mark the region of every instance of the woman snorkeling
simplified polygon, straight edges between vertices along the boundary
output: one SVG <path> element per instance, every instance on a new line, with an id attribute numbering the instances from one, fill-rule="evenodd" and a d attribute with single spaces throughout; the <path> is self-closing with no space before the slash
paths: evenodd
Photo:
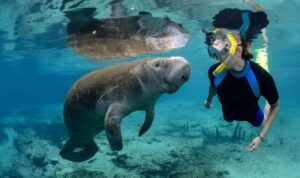
<path id="1" fill-rule="evenodd" d="M 258 148 L 269 130 L 277 114 L 279 107 L 279 95 L 273 77 L 264 69 L 259 65 L 249 60 L 254 57 L 248 50 L 249 44 L 268 24 L 267 16 L 264 11 L 251 12 L 253 11 L 234 9 L 224 9 L 217 14 L 213 19 L 213 26 L 216 28 L 212 31 L 204 30 L 206 37 L 206 43 L 208 47 L 209 56 L 219 62 L 213 65 L 209 68 L 208 75 L 210 80 L 210 84 L 208 96 L 204 103 L 207 108 L 211 108 L 213 96 L 217 94 L 220 102 L 221 102 L 224 119 L 229 122 L 234 120 L 241 121 L 247 121 L 255 127 L 262 126 L 262 130 L 252 141 L 246 149 L 248 151 L 252 151 Z M 265 98 L 269 104 L 263 112 L 258 103 L 261 96 Z M 252 2 L 248 0 L 247 3 Z"/>

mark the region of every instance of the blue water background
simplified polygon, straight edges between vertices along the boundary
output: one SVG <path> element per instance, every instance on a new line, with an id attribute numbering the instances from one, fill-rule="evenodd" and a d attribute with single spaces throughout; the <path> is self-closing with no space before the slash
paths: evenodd
<path id="1" fill-rule="evenodd" d="M 155 54 L 145 54 L 117 62 L 104 62 L 92 60 L 75 54 L 73 50 L 67 47 L 65 43 L 66 34 L 65 25 L 66 19 L 48 25 L 42 33 L 35 33 L 27 29 L 18 29 L 18 20 L 13 24 L 6 13 L 6 8 L 19 7 L 22 3 L 6 1 L 0 1 L 2 9 L 0 27 L 0 119 L 13 115 L 19 110 L 29 110 L 50 105 L 56 105 L 62 107 L 65 96 L 72 84 L 83 75 L 94 70 L 147 57 L 157 57 L 184 56 L 192 66 L 192 75 L 190 81 L 183 86 L 179 91 L 171 95 L 162 95 L 157 104 L 164 103 L 175 106 L 180 102 L 185 101 L 192 104 L 200 110 L 204 111 L 203 102 L 207 95 L 208 85 L 207 70 L 214 62 L 208 56 L 206 47 L 203 42 L 205 37 L 199 30 L 203 27 L 207 26 L 211 16 L 223 8 L 228 7 L 235 7 L 246 8 L 247 6 L 237 1 L 230 0 L 222 2 L 216 1 L 203 1 L 199 2 L 195 0 L 185 1 L 161 1 L 161 6 L 153 10 L 163 10 L 168 6 L 169 12 L 183 11 L 187 18 L 178 19 L 191 32 L 191 39 L 186 47 L 168 52 Z M 277 85 L 280 96 L 280 110 L 277 119 L 300 124 L 298 111 L 300 107 L 300 77 L 299 73 L 300 67 L 300 44 L 299 39 L 300 19 L 299 15 L 300 0 L 282 1 L 264 1 L 260 0 L 259 3 L 266 8 L 270 21 L 267 31 L 268 39 L 268 59 L 269 69 Z M 253 50 L 260 48 L 261 39 L 260 37 L 254 42 Z M 279 124 L 275 124 L 271 130 L 282 129 Z M 214 98 L 214 107 L 219 108 L 218 99 Z M 300 138 L 300 132 L 296 132 L 295 138 Z M 190 115 L 194 115 L 183 110 L 180 112 Z M 213 110 L 221 114 L 222 110 Z M 155 122 L 159 124 L 160 120 L 156 118 Z M 132 10 L 132 15 L 139 10 Z M 151 11 L 155 7 L 147 7 Z M 194 121 L 202 121 L 194 117 Z M 55 114 L 62 117 L 62 113 Z M 14 33 L 14 38 L 9 36 Z M 7 26 L 15 26 L 10 28 Z"/>
<path id="2" fill-rule="evenodd" d="M 56 24 L 50 24 L 48 28 L 44 33 L 38 34 L 23 34 L 18 31 L 14 32 L 18 37 L 12 41 L 7 39 L 8 32 L 4 31 L 0 31 L 1 43 L 0 62 L 1 80 L 0 97 L 3 104 L 1 107 L 1 113 L 6 112 L 21 108 L 47 104 L 62 103 L 65 95 L 71 84 L 84 74 L 93 70 L 115 64 L 113 63 L 104 63 L 91 60 L 85 60 L 85 58 L 77 55 L 70 49 L 66 45 L 64 40 L 66 34 L 63 22 Z M 299 63 L 298 57 L 300 52 L 299 47 L 299 18 L 295 15 L 298 5 L 297 1 L 291 1 L 288 3 L 281 2 L 273 6 L 265 2 L 260 3 L 266 7 L 271 22 L 267 30 L 269 41 L 268 51 L 270 71 L 275 79 L 281 95 L 280 96 L 283 105 L 292 103 L 293 106 L 299 102 L 299 94 L 297 96 L 299 76 L 297 74 Z M 195 15 L 192 20 L 182 22 L 188 29 L 191 33 L 191 39 L 188 45 L 183 49 L 175 50 L 170 52 L 152 55 L 150 54 L 128 59 L 128 61 L 151 56 L 155 57 L 180 55 L 186 58 L 192 64 L 192 77 L 188 84 L 180 91 L 176 95 L 176 97 L 182 97 L 203 99 L 206 94 L 207 84 L 207 68 L 214 62 L 209 59 L 203 40 L 203 36 L 200 32 L 201 27 L 209 26 L 201 21 L 209 20 L 207 16 L 203 20 L 200 13 L 190 14 L 190 16 Z M 213 10 L 217 12 L 218 9 L 229 6 L 238 7 L 238 3 L 228 2 L 216 6 Z M 204 2 L 202 6 L 198 7 L 201 10 L 205 10 L 205 7 L 215 5 Z M 9 45 L 15 46 L 14 50 L 6 50 Z M 190 4 L 186 3 L 186 10 L 191 9 Z M 5 20 L 0 24 L 4 26 L 11 24 L 5 24 Z M 196 10 L 198 8 L 193 6 L 192 10 Z M 209 11 L 209 15 L 214 13 Z M 260 39 L 256 39 L 258 44 Z M 5 3 L 1 6 L 5 7 Z"/>

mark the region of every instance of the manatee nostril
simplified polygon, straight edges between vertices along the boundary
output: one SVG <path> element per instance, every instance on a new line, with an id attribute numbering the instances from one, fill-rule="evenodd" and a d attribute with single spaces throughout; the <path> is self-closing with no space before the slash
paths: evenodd
<path id="1" fill-rule="evenodd" d="M 181 80 L 183 81 L 187 81 L 188 79 L 189 78 L 185 75 L 182 75 Z"/>
<path id="2" fill-rule="evenodd" d="M 185 69 L 181 77 L 181 80 L 184 81 L 188 81 L 190 76 L 190 68 L 189 67 L 185 68 Z"/>

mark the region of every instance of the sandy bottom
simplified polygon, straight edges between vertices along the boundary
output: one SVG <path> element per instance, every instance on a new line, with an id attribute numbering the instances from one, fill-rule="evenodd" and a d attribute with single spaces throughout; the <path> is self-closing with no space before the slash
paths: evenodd
<path id="1" fill-rule="evenodd" d="M 273 178 L 300 177 L 300 152 L 299 146 L 300 132 L 298 131 L 299 121 L 296 116 L 297 109 L 282 109 L 276 121 L 259 149 L 251 153 L 246 152 L 245 148 L 260 130 L 252 127 L 246 123 L 227 123 L 223 120 L 219 105 L 207 111 L 200 103 L 173 100 L 168 102 L 163 101 L 157 104 L 155 120 L 152 126 L 144 136 L 138 138 L 138 131 L 144 120 L 144 112 L 133 113 L 123 120 L 122 124 L 123 144 L 123 151 L 115 152 L 110 149 L 105 134 L 101 132 L 95 139 L 100 151 L 94 157 L 84 163 L 75 163 L 62 159 L 58 154 L 66 135 L 61 115 L 61 106 L 57 105 L 35 109 L 19 111 L 9 116 L 3 117 L 2 127 L 0 135 L 0 149 L 1 153 L 0 168 L 0 177 L 53 177 L 80 178 L 85 177 L 89 178 L 100 177 L 210 177 L 254 178 L 256 177 Z"/>

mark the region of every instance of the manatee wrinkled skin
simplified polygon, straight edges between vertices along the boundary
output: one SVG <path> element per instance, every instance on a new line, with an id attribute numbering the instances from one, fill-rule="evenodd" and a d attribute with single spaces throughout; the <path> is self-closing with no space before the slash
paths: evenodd
<path id="1" fill-rule="evenodd" d="M 65 12 L 69 22 L 67 26 L 67 32 L 68 34 L 67 43 L 69 47 L 73 48 L 76 53 L 92 59 L 101 60 L 114 60 L 126 57 L 131 57 L 139 55 L 137 54 L 163 52 L 186 46 L 189 39 L 189 33 L 182 25 L 171 20 L 167 17 L 162 18 L 160 17 L 153 17 L 149 12 L 141 12 L 137 15 L 133 16 L 121 16 L 116 14 L 119 14 L 115 12 L 114 17 L 103 19 L 99 19 L 93 18 L 97 8 L 85 8 L 72 11 Z"/>
<path id="2" fill-rule="evenodd" d="M 69 138 L 60 153 L 63 158 L 76 162 L 84 161 L 94 156 L 98 149 L 93 139 L 95 135 L 104 130 L 106 131 L 108 140 L 113 150 L 121 150 L 123 146 L 120 126 L 121 120 L 129 114 L 135 111 L 141 110 L 146 112 L 145 120 L 139 132 L 139 136 L 143 135 L 151 126 L 154 116 L 154 108 L 156 100 L 164 93 L 175 93 L 190 77 L 191 71 L 189 63 L 183 57 L 171 57 L 169 58 L 163 58 L 145 59 L 92 72 L 84 76 L 75 83 L 71 88 L 66 97 L 64 105 L 64 117 L 65 125 L 69 134 Z"/>

